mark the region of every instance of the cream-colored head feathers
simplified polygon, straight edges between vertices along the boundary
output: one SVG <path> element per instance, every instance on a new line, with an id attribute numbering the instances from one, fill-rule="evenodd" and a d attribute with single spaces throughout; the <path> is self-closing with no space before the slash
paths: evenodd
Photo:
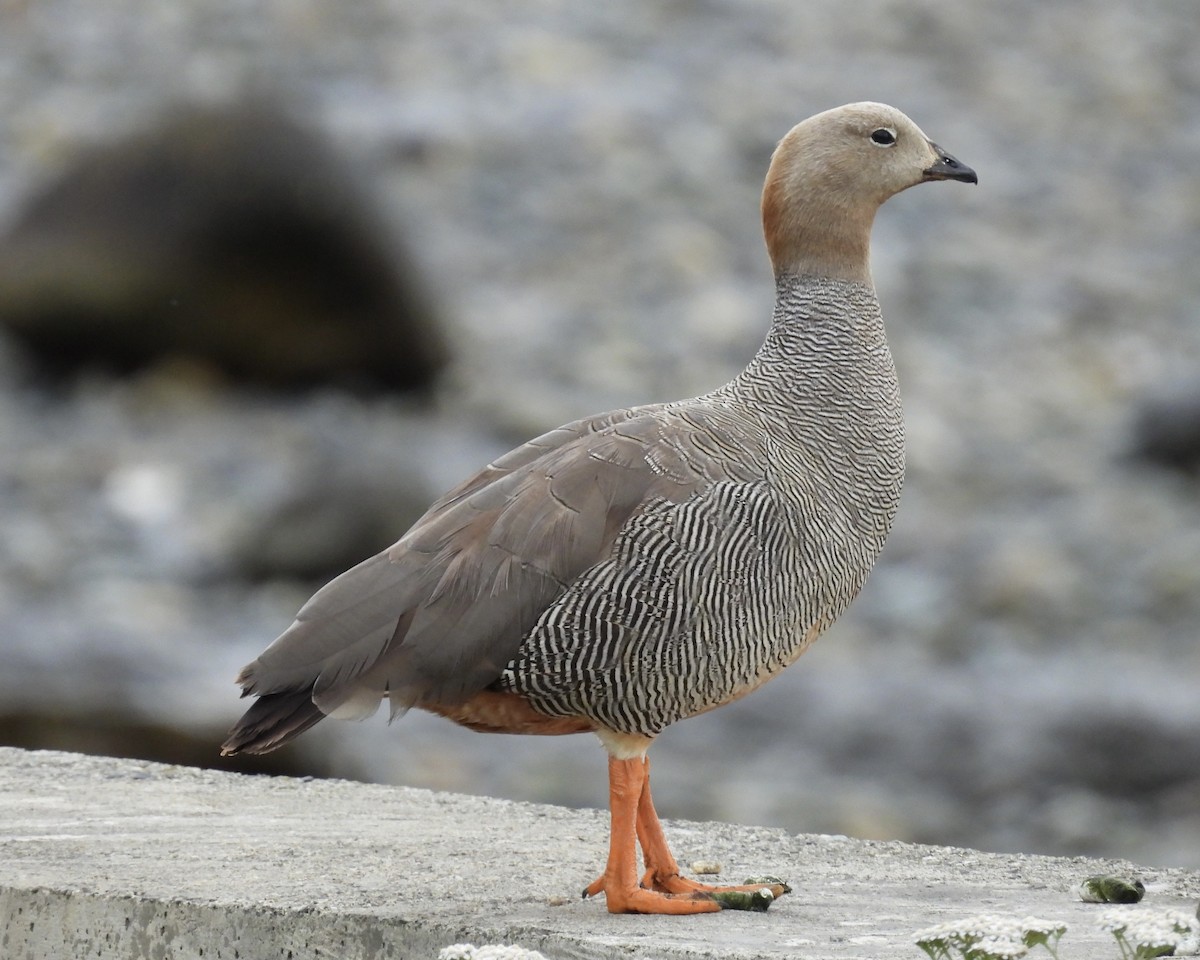
<path id="1" fill-rule="evenodd" d="M 907 188 L 928 180 L 951 179 L 977 183 L 976 173 L 936 146 L 904 113 L 883 103 L 860 102 L 825 111 L 799 123 L 784 137 L 774 153 L 764 187 L 762 203 L 764 234 L 776 274 L 811 274 L 870 283 L 869 264 L 870 233 L 876 211 L 885 200 Z"/>

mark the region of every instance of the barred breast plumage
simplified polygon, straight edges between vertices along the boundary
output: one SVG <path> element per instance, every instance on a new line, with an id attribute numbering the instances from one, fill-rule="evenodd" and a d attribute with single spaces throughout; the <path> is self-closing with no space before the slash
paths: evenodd
<path id="1" fill-rule="evenodd" d="M 610 554 L 582 574 L 540 617 L 501 676 L 500 686 L 525 696 L 538 711 L 559 716 L 583 716 L 612 731 L 653 736 L 675 721 L 729 701 L 779 672 L 845 609 L 865 579 L 894 518 L 904 466 L 903 430 L 897 381 L 874 292 L 862 283 L 806 277 L 780 277 L 773 326 L 759 354 L 736 380 L 709 394 L 682 402 L 641 408 L 622 424 L 641 452 L 678 477 L 688 496 L 651 498 L 618 532 Z"/>
<path id="2" fill-rule="evenodd" d="M 925 180 L 976 180 L 973 172 L 931 142 L 905 115 L 883 104 L 859 103 L 824 112 L 794 127 L 774 153 L 761 200 L 764 232 L 777 279 L 776 309 L 765 343 L 743 372 L 725 386 L 690 400 L 619 410 L 574 422 L 516 448 L 438 500 L 394 546 L 335 579 L 308 600 L 291 626 L 237 677 L 244 694 L 258 697 L 223 744 L 224 753 L 268 752 L 326 717 L 363 718 L 387 698 L 393 717 L 415 705 L 477 730 L 553 734 L 595 731 L 608 749 L 612 824 L 608 866 L 584 894 L 605 893 L 610 912 L 695 913 L 751 902 L 761 891 L 705 887 L 680 876 L 650 799 L 646 749 L 664 726 L 737 698 L 781 671 L 845 610 L 864 582 L 893 521 L 904 467 L 903 427 L 896 378 L 869 272 L 869 237 L 876 210 L 889 196 Z M 640 843 L 647 871 L 640 880 L 635 862 Z"/>

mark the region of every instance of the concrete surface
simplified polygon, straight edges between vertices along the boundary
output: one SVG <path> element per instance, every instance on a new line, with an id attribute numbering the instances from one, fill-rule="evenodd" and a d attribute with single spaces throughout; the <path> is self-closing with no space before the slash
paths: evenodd
<path id="1" fill-rule="evenodd" d="M 788 877 L 796 890 L 765 914 L 723 913 L 691 918 L 611 916 L 601 900 L 581 901 L 578 892 L 599 870 L 605 855 L 607 814 L 351 782 L 252 777 L 108 758 L 0 748 L 0 956 L 5 960 L 89 960 L 93 958 L 201 958 L 212 960 L 434 958 L 441 947 L 458 942 L 519 944 L 557 960 L 572 958 L 699 958 L 919 959 L 912 932 L 935 923 L 987 912 L 1063 920 L 1072 925 L 1059 952 L 1064 960 L 1101 960 L 1118 955 L 1114 942 L 1094 924 L 1101 907 L 1080 903 L 1074 891 L 1082 878 L 1096 872 L 1136 873 L 1149 889 L 1141 908 L 1195 909 L 1200 874 L 1105 861 L 986 854 L 968 850 L 806 835 L 729 824 L 668 822 L 668 833 L 682 862 L 718 860 L 730 879 L 768 871 Z"/>

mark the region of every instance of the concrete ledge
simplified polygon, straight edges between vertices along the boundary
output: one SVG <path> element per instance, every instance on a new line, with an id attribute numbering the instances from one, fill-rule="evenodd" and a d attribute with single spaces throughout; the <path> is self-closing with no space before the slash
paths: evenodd
<path id="1" fill-rule="evenodd" d="M 1135 873 L 1150 888 L 1143 906 L 1195 910 L 1200 874 L 1104 861 L 985 854 L 966 850 L 801 835 L 725 824 L 667 823 L 680 860 L 719 860 L 732 880 L 763 872 L 786 875 L 796 890 L 764 914 L 726 913 L 689 918 L 611 916 L 600 901 L 581 901 L 577 893 L 601 869 L 607 836 L 607 814 L 359 783 L 242 776 L 142 762 L 0 748 L 0 955 L 7 960 L 78 960 L 134 957 L 218 960 L 434 958 L 441 947 L 457 942 L 520 944 L 552 958 L 808 958 L 812 960 L 920 958 L 911 934 L 922 927 L 979 913 L 1031 914 L 1072 924 L 1060 951 L 1063 960 L 1116 958 L 1115 943 L 1094 925 L 1099 908 L 1078 901 L 1075 891 L 1082 877 L 1099 872 Z"/>

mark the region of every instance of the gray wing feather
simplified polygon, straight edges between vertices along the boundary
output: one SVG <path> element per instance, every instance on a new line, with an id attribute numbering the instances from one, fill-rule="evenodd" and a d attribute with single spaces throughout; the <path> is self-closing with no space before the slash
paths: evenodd
<path id="1" fill-rule="evenodd" d="M 312 688 L 314 701 L 324 713 L 346 718 L 370 715 L 387 694 L 396 713 L 418 702 L 458 703 L 492 683 L 517 653 L 522 640 L 540 616 L 582 572 L 604 558 L 622 525 L 649 499 L 683 501 L 708 479 L 694 464 L 697 449 L 664 442 L 664 437 L 681 426 L 661 416 L 661 408 L 648 407 L 616 412 L 565 426 L 512 451 L 440 499 L 397 544 L 329 582 L 304 605 L 293 624 L 238 677 L 245 694 L 260 695 Z"/>

